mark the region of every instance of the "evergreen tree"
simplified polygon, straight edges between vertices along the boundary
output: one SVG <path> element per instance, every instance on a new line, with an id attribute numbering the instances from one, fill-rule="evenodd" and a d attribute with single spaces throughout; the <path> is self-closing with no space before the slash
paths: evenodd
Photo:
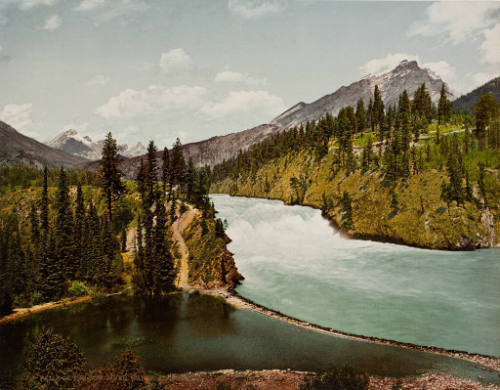
<path id="1" fill-rule="evenodd" d="M 38 336 L 34 339 L 30 348 L 27 353 L 25 364 L 24 375 L 22 379 L 22 389 L 29 390 L 45 390 L 68 389 L 73 388 L 78 378 L 84 373 L 86 365 L 85 360 L 78 347 L 67 339 L 56 334 L 51 330 L 43 329 Z"/>
<path id="2" fill-rule="evenodd" d="M 84 247 L 86 243 L 84 240 L 85 218 L 85 210 L 83 194 L 81 184 L 78 182 L 77 189 L 75 213 L 74 238 L 75 247 L 76 267 L 76 274 L 79 278 L 83 276 L 80 273 L 82 268 L 81 263 L 83 255 Z"/>
<path id="3" fill-rule="evenodd" d="M 112 136 L 111 132 L 109 132 L 105 139 L 102 152 L 101 167 L 99 171 L 101 178 L 101 185 L 105 193 L 108 211 L 109 221 L 112 222 L 113 210 L 113 201 L 125 191 L 125 187 L 121 180 L 124 175 L 118 166 L 119 162 L 118 150 L 116 141 Z"/>
<path id="4" fill-rule="evenodd" d="M 171 292 L 175 289 L 174 283 L 175 277 L 175 271 L 174 260 L 170 250 L 170 242 L 167 236 L 167 217 L 165 207 L 163 202 L 158 202 L 156 208 L 156 224 L 154 228 L 154 246 L 153 255 L 154 263 L 153 267 L 154 273 L 154 293 L 158 295 L 159 294 Z"/>
<path id="5" fill-rule="evenodd" d="M 29 217 L 30 221 L 31 240 L 34 247 L 38 247 L 39 246 L 40 238 L 40 224 L 37 210 L 35 205 L 34 202 L 31 206 Z"/>
<path id="6" fill-rule="evenodd" d="M 41 209 L 40 217 L 41 221 L 41 229 L 44 240 L 46 240 L 48 236 L 49 224 L 49 210 L 48 187 L 48 170 L 45 165 L 43 172 L 43 185 L 41 203 L 40 207 Z"/>
<path id="7" fill-rule="evenodd" d="M 438 104 L 438 124 L 442 124 L 448 121 L 450 117 L 451 113 L 451 104 L 449 100 L 448 100 L 446 88 L 445 83 L 443 83 L 441 88 L 439 101 Z"/>
<path id="8" fill-rule="evenodd" d="M 74 237 L 72 233 L 74 225 L 73 216 L 69 194 L 66 173 L 62 167 L 60 170 L 58 183 L 56 205 L 55 234 L 56 255 L 59 266 L 64 270 L 65 277 L 70 279 L 74 277 L 78 267 L 75 256 L 75 246 Z"/>
<path id="9" fill-rule="evenodd" d="M 359 99 L 357 103 L 356 112 L 357 132 L 361 132 L 365 130 L 366 124 L 366 112 L 363 100 Z"/>
<path id="10" fill-rule="evenodd" d="M 172 160 L 171 173 L 170 188 L 169 199 L 171 199 L 173 187 L 179 184 L 182 179 L 184 175 L 185 167 L 185 161 L 184 157 L 183 148 L 179 138 L 177 138 L 172 150 Z"/>
<path id="11" fill-rule="evenodd" d="M 167 148 L 165 147 L 163 151 L 162 160 L 162 179 L 163 191 L 163 195 L 164 197 L 166 193 L 166 189 L 169 182 L 169 178 L 171 173 L 171 165 L 169 153 Z"/>

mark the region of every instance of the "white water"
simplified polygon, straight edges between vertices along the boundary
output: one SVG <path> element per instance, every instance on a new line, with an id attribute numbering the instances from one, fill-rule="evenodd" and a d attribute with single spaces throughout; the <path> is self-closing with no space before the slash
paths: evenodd
<path id="1" fill-rule="evenodd" d="M 227 234 L 233 240 L 228 248 L 233 252 L 238 269 L 245 277 L 245 281 L 237 289 L 240 294 L 258 303 L 306 321 L 348 332 L 452 349 L 457 349 L 500 356 L 500 251 L 492 249 L 469 252 L 453 252 L 424 250 L 399 245 L 341 238 L 321 215 L 319 210 L 298 206 L 286 206 L 280 201 L 232 197 L 225 195 L 213 195 L 213 200 L 220 217 L 229 223 Z"/>

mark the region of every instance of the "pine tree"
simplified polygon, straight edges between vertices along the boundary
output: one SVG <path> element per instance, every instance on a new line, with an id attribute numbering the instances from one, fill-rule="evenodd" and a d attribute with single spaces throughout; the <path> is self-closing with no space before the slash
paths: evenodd
<path id="1" fill-rule="evenodd" d="M 479 165 L 479 170 L 478 183 L 479 189 L 483 199 L 484 208 L 488 208 L 488 201 L 486 189 L 485 178 L 485 167 L 484 163 L 480 162 Z"/>
<path id="2" fill-rule="evenodd" d="M 83 250 L 86 243 L 84 240 L 85 218 L 85 210 L 83 194 L 81 185 L 79 182 L 77 186 L 77 191 L 75 213 L 74 238 L 75 247 L 76 267 L 76 274 L 79 278 L 83 276 L 80 273 L 82 268 L 81 264 L 83 255 Z"/>
<path id="3" fill-rule="evenodd" d="M 361 132 L 365 130 L 366 124 L 366 112 L 363 100 L 359 99 L 357 103 L 356 112 L 357 132 Z"/>
<path id="4" fill-rule="evenodd" d="M 121 180 L 123 173 L 119 168 L 119 160 L 117 144 L 115 138 L 114 140 L 110 131 L 106 137 L 102 152 L 101 167 L 99 171 L 101 178 L 101 185 L 105 193 L 108 211 L 109 222 L 112 222 L 113 208 L 113 201 L 125 191 L 125 187 Z"/>
<path id="5" fill-rule="evenodd" d="M 59 174 L 56 204 L 55 235 L 56 255 L 58 263 L 63 270 L 66 278 L 71 279 L 74 277 L 78 266 L 76 262 L 75 253 L 75 246 L 74 237 L 72 233 L 74 225 L 73 216 L 69 195 L 66 173 L 62 167 Z"/>
<path id="6" fill-rule="evenodd" d="M 40 224 L 37 210 L 35 205 L 34 202 L 31 206 L 29 217 L 30 221 L 31 240 L 34 247 L 38 247 L 39 246 L 40 238 Z"/>
<path id="7" fill-rule="evenodd" d="M 162 179 L 163 191 L 163 195 L 164 197 L 166 193 L 166 189 L 169 182 L 169 180 L 171 169 L 171 165 L 169 153 L 167 148 L 165 147 L 163 151 L 162 160 Z"/>
<path id="8" fill-rule="evenodd" d="M 22 389 L 27 390 L 35 390 L 68 389 L 73 388 L 79 377 L 84 373 L 86 366 L 85 360 L 78 347 L 67 339 L 60 336 L 47 329 L 43 329 L 40 333 L 33 341 L 27 353 L 22 381 Z"/>
<path id="9" fill-rule="evenodd" d="M 158 295 L 159 294 L 171 292 L 175 289 L 174 283 L 175 277 L 175 270 L 173 257 L 170 251 L 170 243 L 167 237 L 167 217 L 165 207 L 163 202 L 158 202 L 155 210 L 156 216 L 156 224 L 154 228 L 154 246 L 153 255 L 154 263 L 153 267 L 154 285 L 154 293 Z"/>
<path id="10" fill-rule="evenodd" d="M 169 199 L 171 199 L 173 187 L 179 184 L 182 179 L 184 175 L 185 167 L 185 161 L 183 152 L 183 148 L 179 138 L 177 138 L 172 150 L 172 162 L 171 175 L 170 188 Z"/>
<path id="11" fill-rule="evenodd" d="M 449 120 L 451 113 L 451 104 L 447 97 L 447 93 L 445 83 L 443 83 L 441 88 L 439 101 L 438 104 L 438 124 L 442 124 L 447 122 Z"/>
<path id="12" fill-rule="evenodd" d="M 42 238 L 46 241 L 48 236 L 49 224 L 49 210 L 48 187 L 48 170 L 45 165 L 43 173 L 43 185 L 41 203 L 40 207 L 41 211 L 40 216 L 41 222 L 41 226 Z"/>

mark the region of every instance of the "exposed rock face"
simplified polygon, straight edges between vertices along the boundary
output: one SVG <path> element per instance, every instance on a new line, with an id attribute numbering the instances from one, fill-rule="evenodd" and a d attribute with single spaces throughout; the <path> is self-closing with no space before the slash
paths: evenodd
<path id="1" fill-rule="evenodd" d="M 0 121 L 0 164 L 17 165 L 26 165 L 40 167 L 46 166 L 50 168 L 54 168 L 62 166 L 70 168 L 75 168 L 84 165 L 88 160 L 84 158 L 72 155 L 60 150 L 52 148 L 20 133 L 6 123 Z"/>
<path id="2" fill-rule="evenodd" d="M 44 143 L 45 144 L 56 149 L 58 149 L 70 154 L 86 158 L 92 160 L 96 160 L 101 157 L 104 139 L 100 140 L 94 142 L 89 136 L 81 136 L 76 129 L 71 129 L 62 132 L 52 139 Z M 134 157 L 146 153 L 146 149 L 142 143 L 138 142 L 136 145 L 129 149 L 128 144 L 118 145 L 118 152 L 125 157 Z"/>
<path id="3" fill-rule="evenodd" d="M 455 100 L 452 104 L 455 109 L 459 110 L 463 110 L 471 112 L 473 111 L 473 107 L 477 104 L 479 97 L 486 93 L 490 93 L 495 99 L 495 100 L 500 101 L 500 77 L 496 77 L 485 84 L 462 96 Z"/>
<path id="4" fill-rule="evenodd" d="M 309 104 L 301 102 L 292 107 L 271 121 L 271 124 L 276 124 L 285 127 L 292 127 L 308 121 L 317 120 L 329 112 L 336 115 L 341 108 L 348 105 L 355 106 L 359 98 L 363 99 L 366 107 L 373 94 L 374 87 L 378 85 L 385 105 L 389 106 L 397 103 L 400 94 L 406 89 L 411 97 L 421 84 L 425 83 L 433 101 L 438 101 L 443 80 L 438 76 L 428 69 L 423 69 L 419 67 L 416 61 L 409 61 L 403 60 L 396 68 L 389 72 L 378 76 L 370 75 L 347 86 L 343 86 L 333 93 L 325 96 Z M 450 99 L 454 96 L 449 94 Z"/>

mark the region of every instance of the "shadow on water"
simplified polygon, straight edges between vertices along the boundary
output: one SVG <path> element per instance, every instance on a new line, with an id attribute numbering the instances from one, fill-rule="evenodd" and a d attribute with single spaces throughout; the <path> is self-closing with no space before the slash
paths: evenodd
<path id="1" fill-rule="evenodd" d="M 348 364 L 374 375 L 399 376 L 412 375 L 431 370 L 441 370 L 451 374 L 475 379 L 479 375 L 492 382 L 498 381 L 497 373 L 489 373 L 469 362 L 438 355 L 391 346 L 374 344 L 310 331 L 254 312 L 235 309 L 219 299 L 213 297 L 193 294 L 174 294 L 161 298 L 113 297 L 97 303 L 87 303 L 40 313 L 20 321 L 0 326 L 0 381 L 4 383 L 12 381 L 22 368 L 23 354 L 30 336 L 35 334 L 44 326 L 52 327 L 56 332 L 67 336 L 81 348 L 88 360 L 90 366 L 94 367 L 107 362 L 128 346 L 139 354 L 146 370 L 162 373 L 223 369 L 227 368 L 240 369 L 288 368 L 300 370 L 316 370 Z"/>

